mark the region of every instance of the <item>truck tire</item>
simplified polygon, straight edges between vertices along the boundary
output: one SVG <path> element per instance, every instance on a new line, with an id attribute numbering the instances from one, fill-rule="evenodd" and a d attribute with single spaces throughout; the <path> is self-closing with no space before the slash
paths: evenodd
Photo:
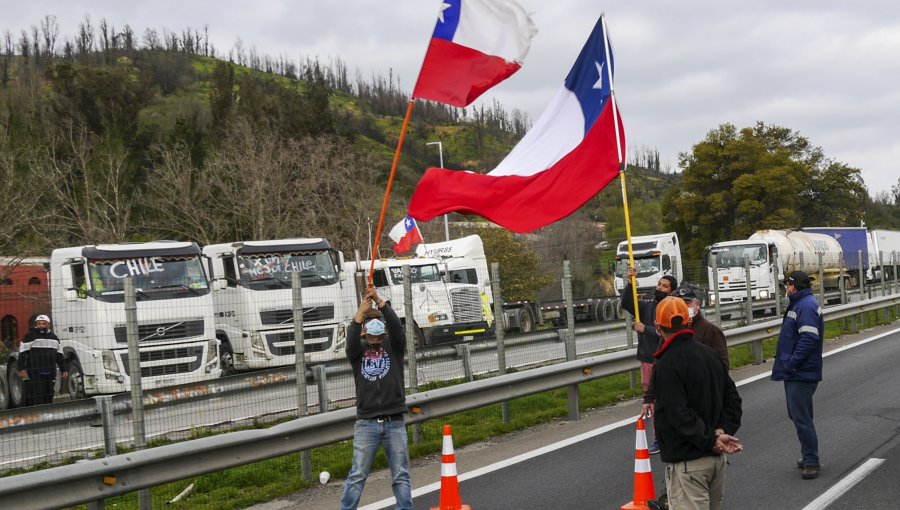
<path id="1" fill-rule="evenodd" d="M 616 313 L 614 303 L 610 300 L 604 300 L 603 305 L 603 311 L 602 313 L 603 321 L 606 322 L 614 320 Z"/>
<path id="2" fill-rule="evenodd" d="M 4 410 L 9 408 L 9 398 L 7 377 L 5 371 L 7 366 L 3 365 L 0 365 L 3 371 L 3 377 L 0 377 L 0 410 Z"/>
<path id="3" fill-rule="evenodd" d="M 531 333 L 534 329 L 534 319 L 531 314 L 527 309 L 524 308 L 519 310 L 517 319 L 518 325 L 518 329 L 523 333 Z"/>
<path id="4" fill-rule="evenodd" d="M 23 394 L 24 386 L 21 380 L 18 376 L 18 367 L 17 360 L 10 359 L 7 372 L 8 392 L 8 408 L 13 409 L 11 408 L 21 407 L 23 403 Z"/>
<path id="5" fill-rule="evenodd" d="M 603 307 L 603 302 L 598 300 L 593 307 L 593 311 L 591 315 L 591 319 L 596 322 L 603 322 L 605 319 L 603 315 L 604 312 Z"/>
<path id="6" fill-rule="evenodd" d="M 424 332 L 421 328 L 414 324 L 414 335 L 417 347 L 423 347 L 427 345 L 427 338 Z"/>
<path id="7" fill-rule="evenodd" d="M 234 356 L 232 346 L 227 338 L 219 336 L 220 343 L 219 360 L 220 362 L 221 376 L 233 375 L 236 371 L 234 367 Z"/>
<path id="8" fill-rule="evenodd" d="M 67 372 L 70 374 L 67 382 L 67 390 L 71 400 L 76 400 L 86 398 L 83 369 L 77 357 L 71 357 L 67 362 Z"/>

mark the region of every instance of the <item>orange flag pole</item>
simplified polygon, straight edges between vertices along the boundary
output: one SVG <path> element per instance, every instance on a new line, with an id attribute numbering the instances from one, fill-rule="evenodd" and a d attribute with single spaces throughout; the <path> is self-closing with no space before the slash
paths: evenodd
<path id="1" fill-rule="evenodd" d="M 367 280 L 368 285 L 372 285 L 375 261 L 375 256 L 380 239 L 382 234 L 384 221 L 390 193 L 405 136 L 410 119 L 414 104 L 414 98 L 410 98 L 404 120 L 402 126 L 393 160 L 388 182 L 386 188 L 375 237 L 373 238 L 372 255 L 371 263 Z"/>

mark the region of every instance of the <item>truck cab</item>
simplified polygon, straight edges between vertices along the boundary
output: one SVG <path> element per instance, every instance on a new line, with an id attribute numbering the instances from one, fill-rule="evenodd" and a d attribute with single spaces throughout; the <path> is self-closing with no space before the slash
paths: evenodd
<path id="1" fill-rule="evenodd" d="M 295 350 L 292 286 L 292 273 L 300 272 L 303 313 L 303 334 L 306 362 L 315 363 L 329 361 L 342 355 L 345 336 L 343 315 L 341 270 L 344 257 L 323 238 L 295 238 L 278 240 L 246 241 L 205 246 L 203 252 L 208 258 L 212 273 L 219 285 L 213 296 L 216 336 L 222 341 L 221 358 L 223 369 L 227 372 L 267 368 L 295 364 Z"/>
<path id="2" fill-rule="evenodd" d="M 660 278 L 667 275 L 674 276 L 679 283 L 683 280 L 683 272 L 679 240 L 676 232 L 632 237 L 632 249 L 634 260 L 634 265 L 637 272 L 636 279 L 638 294 L 653 293 Z M 629 253 L 627 241 L 621 241 L 617 247 L 614 285 L 616 294 L 620 295 L 625 286 L 629 264 Z"/>
<path id="3" fill-rule="evenodd" d="M 53 327 L 60 340 L 69 374 L 69 393 L 72 398 L 127 391 L 131 386 L 124 300 L 124 278 L 133 278 L 136 295 L 142 388 L 150 389 L 211 379 L 219 377 L 218 344 L 215 336 L 211 289 L 201 261 L 201 251 L 194 242 L 157 241 L 144 243 L 106 244 L 55 249 L 50 256 L 50 281 Z"/>
<path id="4" fill-rule="evenodd" d="M 772 298 L 777 290 L 781 280 L 781 271 L 777 260 L 778 250 L 775 244 L 762 241 L 726 241 L 711 245 L 708 249 L 708 259 L 707 272 L 710 289 L 718 287 L 720 303 L 738 302 L 746 300 L 748 279 L 751 287 L 751 295 L 754 300 L 764 300 Z M 715 293 L 710 290 L 710 300 L 715 301 Z M 746 260 L 749 260 L 749 278 L 746 269 Z M 713 260 L 715 260 L 716 270 L 713 270 Z"/>

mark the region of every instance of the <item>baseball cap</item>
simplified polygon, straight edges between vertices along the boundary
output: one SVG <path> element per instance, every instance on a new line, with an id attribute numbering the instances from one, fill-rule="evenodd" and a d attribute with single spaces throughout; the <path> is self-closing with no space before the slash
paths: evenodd
<path id="1" fill-rule="evenodd" d="M 46 315 L 40 314 L 42 315 L 38 315 L 35 319 L 35 322 L 39 321 L 43 321 L 50 322 L 50 318 Z"/>
<path id="2" fill-rule="evenodd" d="M 675 290 L 674 296 L 679 297 L 686 301 L 695 301 L 700 300 L 700 296 L 698 290 L 692 285 L 683 283 L 683 284 Z"/>
<path id="3" fill-rule="evenodd" d="M 799 271 L 795 271 L 790 274 L 790 276 L 785 280 L 785 284 L 790 284 L 794 285 L 798 289 L 806 289 L 811 287 L 811 281 L 809 277 L 805 272 Z"/>
<path id="4" fill-rule="evenodd" d="M 366 323 L 366 334 L 374 336 L 380 336 L 385 334 L 385 324 L 379 319 L 373 319 Z"/>
<path id="5" fill-rule="evenodd" d="M 684 300 L 680 298 L 671 296 L 663 299 L 657 304 L 656 319 L 656 323 L 661 327 L 667 329 L 673 329 L 685 327 L 689 322 L 689 313 L 688 308 Z"/>

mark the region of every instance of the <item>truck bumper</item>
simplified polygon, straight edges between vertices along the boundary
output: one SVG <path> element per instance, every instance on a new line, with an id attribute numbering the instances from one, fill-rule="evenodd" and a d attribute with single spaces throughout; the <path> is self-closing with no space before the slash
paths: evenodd
<path id="1" fill-rule="evenodd" d="M 444 343 L 460 341 L 470 341 L 479 335 L 483 335 L 493 330 L 488 327 L 487 321 L 481 321 L 477 322 L 451 325 L 447 326 L 438 326 L 431 329 L 431 343 Z"/>

